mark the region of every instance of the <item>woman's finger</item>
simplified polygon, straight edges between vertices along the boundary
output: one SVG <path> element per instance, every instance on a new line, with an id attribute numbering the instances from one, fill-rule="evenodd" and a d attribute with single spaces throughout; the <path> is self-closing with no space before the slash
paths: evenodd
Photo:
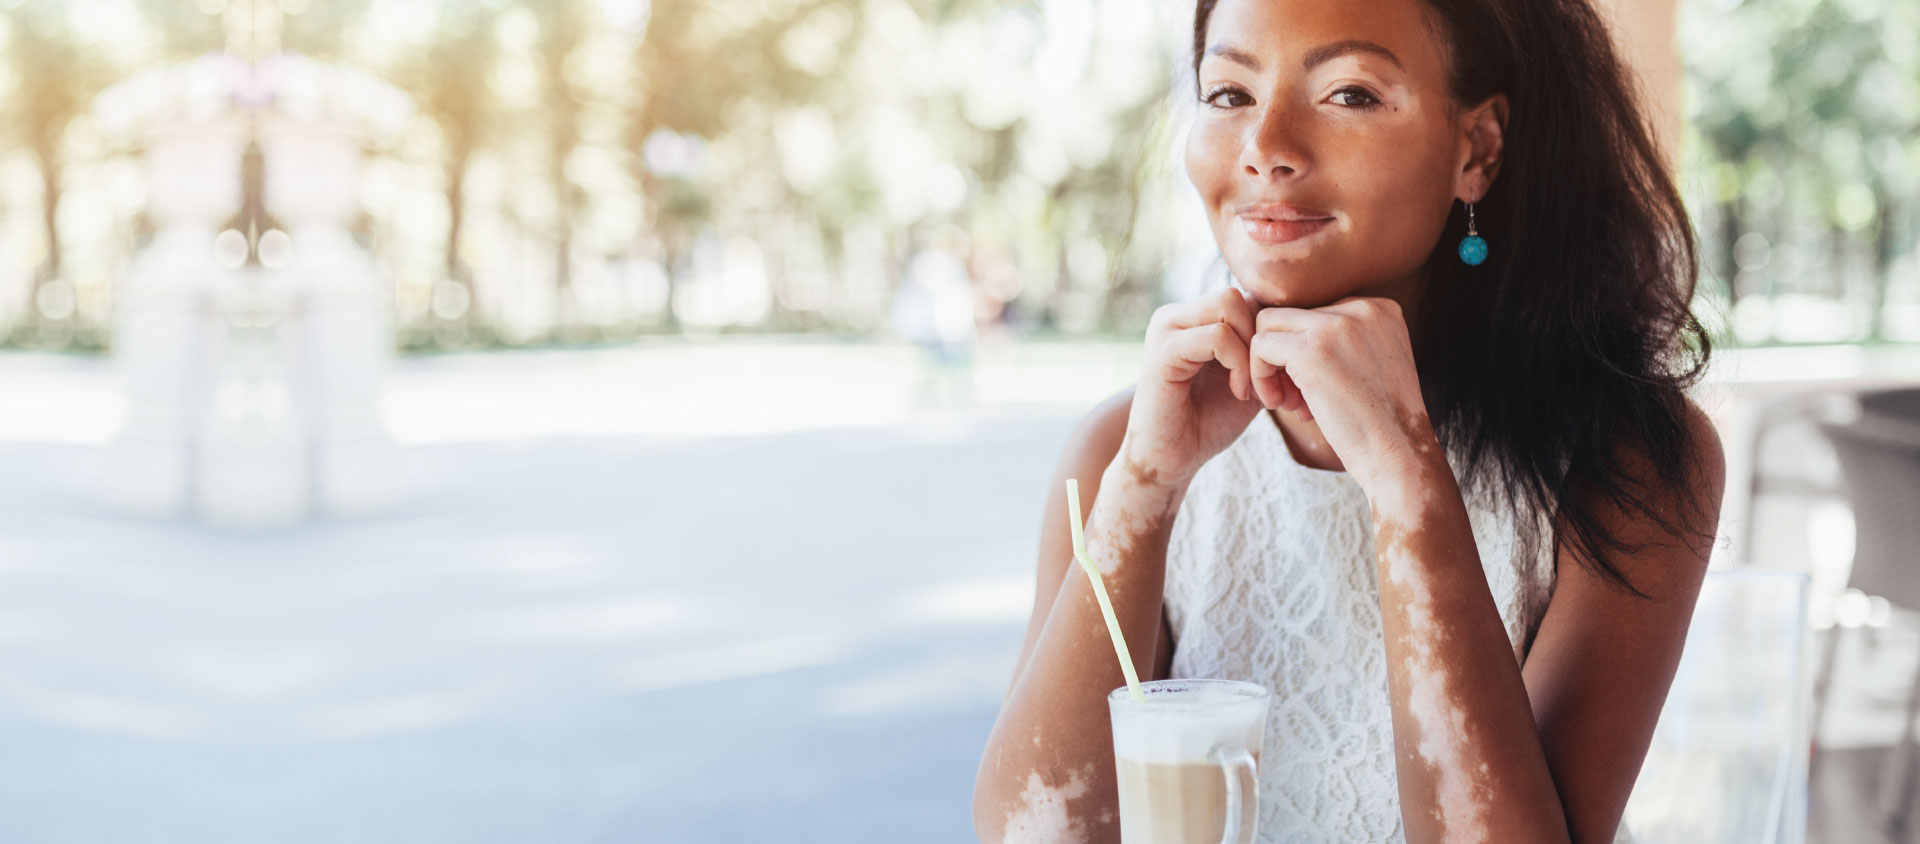
<path id="1" fill-rule="evenodd" d="M 1392 316 L 1398 319 L 1404 315 L 1398 301 L 1384 297 L 1348 296 L 1318 310 L 1324 313 L 1329 312 L 1358 317 Z"/>
<path id="2" fill-rule="evenodd" d="M 1305 335 L 1283 331 L 1264 331 L 1256 334 L 1249 348 L 1249 370 L 1255 391 L 1267 408 L 1282 408 L 1290 395 L 1299 395 L 1298 384 L 1283 371 L 1298 358 Z"/>
<path id="3" fill-rule="evenodd" d="M 1232 326 L 1243 344 L 1249 344 L 1256 331 L 1257 312 L 1258 308 L 1247 294 L 1235 287 L 1229 287 L 1221 296 L 1221 303 L 1223 321 Z"/>
<path id="4" fill-rule="evenodd" d="M 1217 323 L 1227 324 L 1239 338 L 1243 345 L 1249 342 L 1255 332 L 1256 308 L 1239 289 L 1229 287 L 1197 299 L 1169 304 L 1155 310 L 1151 328 L 1167 333 Z"/>
<path id="5" fill-rule="evenodd" d="M 1279 370 L 1250 351 L 1248 374 L 1254 393 L 1263 406 L 1270 409 L 1277 406 L 1284 397 L 1276 377 Z"/>
<path id="6" fill-rule="evenodd" d="M 1227 324 L 1218 322 L 1177 331 L 1168 337 L 1166 348 L 1168 355 L 1168 381 L 1173 382 L 1187 382 L 1200 372 L 1208 362 L 1217 362 L 1229 371 L 1229 384 L 1237 399 L 1246 399 L 1249 350 L 1240 340 L 1238 334 Z"/>
<path id="7" fill-rule="evenodd" d="M 1342 315 L 1311 309 L 1276 307 L 1262 309 L 1258 312 L 1255 322 L 1255 333 L 1268 332 L 1278 332 L 1299 333 L 1323 326 L 1331 321 L 1340 319 Z"/>
<path id="8" fill-rule="evenodd" d="M 1280 370 L 1279 378 L 1282 391 L 1285 396 L 1281 403 L 1281 408 L 1290 411 L 1306 412 L 1306 402 L 1297 385 L 1285 370 Z"/>
<path id="9" fill-rule="evenodd" d="M 1254 344 L 1260 342 L 1261 333 L 1257 331 L 1249 345 L 1250 359 L 1248 372 L 1253 389 L 1263 406 L 1270 409 L 1277 407 L 1284 398 L 1284 393 L 1275 377 L 1279 371 L 1279 367 L 1254 350 Z M 1260 320 L 1264 320 L 1267 312 L 1274 309 L 1266 309 L 1261 312 Z"/>
<path id="10" fill-rule="evenodd" d="M 1283 372 L 1286 364 L 1280 349 L 1292 347 L 1296 341 L 1288 338 L 1301 338 L 1313 329 L 1329 329 L 1326 323 L 1341 317 L 1308 309 L 1275 307 L 1260 310 L 1256 317 L 1256 342 L 1263 336 L 1272 336 L 1263 345 L 1272 350 L 1271 354 L 1262 354 L 1257 350 L 1252 352 L 1249 373 L 1255 390 L 1266 407 L 1292 410 L 1305 405 L 1296 383 Z"/>

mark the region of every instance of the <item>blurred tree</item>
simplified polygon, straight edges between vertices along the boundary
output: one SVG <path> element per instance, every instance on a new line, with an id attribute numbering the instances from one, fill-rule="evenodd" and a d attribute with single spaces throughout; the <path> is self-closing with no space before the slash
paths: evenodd
<path id="1" fill-rule="evenodd" d="M 499 51 L 492 28 L 500 13 L 500 4 L 471 0 L 444 0 L 433 5 L 434 23 L 421 38 L 374 60 L 357 52 L 351 36 L 369 24 L 370 0 L 333 0 L 314 4 L 288 21 L 283 39 L 287 48 L 321 60 L 366 66 L 413 97 L 415 108 L 439 130 L 440 168 L 448 221 L 441 251 L 444 278 L 466 288 L 467 302 L 479 303 L 473 270 L 462 257 L 461 245 L 467 213 L 466 184 L 473 157 L 487 143 L 498 110 L 485 81 Z M 485 315 L 479 307 L 468 307 L 460 319 L 483 329 Z"/>
<path id="2" fill-rule="evenodd" d="M 1850 255 L 1864 251 L 1870 276 L 1868 337 L 1882 337 L 1883 314 L 1897 256 L 1914 249 L 1911 210 L 1916 198 L 1915 167 L 1920 148 L 1920 9 L 1913 4 L 1846 0 L 1749 0 L 1728 5 L 1688 4 L 1683 8 L 1682 46 L 1690 85 L 1692 122 L 1717 221 L 1707 245 L 1730 302 L 1752 292 L 1736 285 L 1743 269 L 1736 245 L 1749 232 L 1760 232 L 1773 245 L 1806 237 L 1797 227 L 1809 222 L 1823 229 L 1829 255 L 1823 279 L 1773 278 L 1801 290 L 1844 294 Z"/>
<path id="3" fill-rule="evenodd" d="M 189 4 L 172 4 L 152 9 L 122 9 L 118 14 L 134 16 L 105 21 L 81 15 L 74 7 L 51 0 L 24 0 L 0 12 L 0 21 L 8 34 L 3 51 L 10 73 L 18 84 L 0 112 L 0 142 L 27 151 L 42 181 L 39 208 L 46 252 L 33 274 L 29 302 L 37 302 L 44 287 L 62 278 L 65 242 L 60 221 L 65 176 L 70 166 L 69 131 L 102 91 L 140 69 L 219 47 L 219 26 Z"/>
<path id="4" fill-rule="evenodd" d="M 553 251 L 553 274 L 556 330 L 567 332 L 579 326 L 578 303 L 572 288 L 575 231 L 587 198 L 587 189 L 570 178 L 569 165 L 580 142 L 582 101 L 593 96 L 593 80 L 574 70 L 585 55 L 583 48 L 594 13 L 579 0 L 551 0 L 533 5 L 539 26 L 537 51 L 543 86 L 541 104 L 545 112 L 542 126 L 547 136 L 545 169 L 556 211 L 549 236 Z M 588 84 L 575 84 L 576 78 Z"/>
<path id="5" fill-rule="evenodd" d="M 20 83 L 6 101 L 0 137 L 39 164 L 47 253 L 34 274 L 36 291 L 65 272 L 59 211 L 74 126 L 102 89 L 134 72 L 240 41 L 248 55 L 281 47 L 340 65 L 364 67 L 406 91 L 432 129 L 395 157 L 444 197 L 444 243 L 383 245 L 396 257 L 432 249 L 432 287 L 462 286 L 464 331 L 512 320 L 520 336 L 584 336 L 573 329 L 636 314 L 591 310 L 625 302 L 614 262 L 658 262 L 666 269 L 662 329 L 677 330 L 683 295 L 708 280 L 768 287 L 769 305 L 699 318 L 752 329 L 874 331 L 888 291 L 912 250 L 957 225 L 996 266 L 1016 310 L 1069 330 L 1134 327 L 1151 307 L 1178 227 L 1172 149 L 1180 119 L 1167 105 L 1180 16 L 1146 0 L 212 0 L 135 3 L 132 21 L 109 21 L 51 0 L 13 0 L 0 52 Z M 1846 298 L 1873 312 L 1868 335 L 1879 336 L 1896 273 L 1913 262 L 1920 213 L 1920 4 L 1875 0 L 1732 0 L 1681 4 L 1692 170 L 1708 274 L 1728 299 L 1787 291 Z M 525 250 L 549 256 L 530 272 L 472 265 Z M 1767 239 L 1743 255 L 1734 245 L 1756 232 Z M 476 277 L 501 285 L 482 300 Z M 442 237 L 436 222 L 407 237 Z M 762 266 L 736 279 L 734 261 Z"/>
<path id="6" fill-rule="evenodd" d="M 793 67 L 781 48 L 783 40 L 807 22 L 840 30 L 823 35 L 843 49 L 861 36 L 862 4 L 829 0 L 800 0 L 751 6 L 683 0 L 659 0 L 653 3 L 644 36 L 633 53 L 631 95 L 627 102 L 629 167 L 644 197 L 669 281 L 665 318 L 670 329 L 677 327 L 678 275 L 684 273 L 694 238 L 716 220 L 716 199 L 735 201 L 751 170 L 778 179 L 770 136 L 756 139 L 759 153 L 701 172 L 711 140 L 743 130 L 735 120 L 747 112 L 787 103 L 836 99 L 833 88 L 855 82 L 844 73 L 844 52 L 831 48 L 819 63 L 803 69 Z"/>
<path id="7" fill-rule="evenodd" d="M 325 58 L 366 63 L 410 94 L 440 130 L 449 216 L 446 276 L 471 284 L 460 246 L 467 169 L 478 149 L 493 149 L 518 173 L 539 175 L 544 213 L 503 207 L 549 250 L 557 331 L 581 319 L 574 276 L 593 253 L 585 244 L 659 260 L 667 271 L 663 328 L 676 331 L 682 293 L 696 272 L 714 273 L 715 245 L 727 238 L 750 236 L 773 296 L 762 328 L 873 330 L 883 309 L 822 307 L 813 295 L 789 295 L 796 272 L 827 285 L 831 301 L 862 297 L 841 249 L 851 231 L 881 234 L 888 274 L 895 274 L 923 227 L 956 224 L 973 229 L 1037 274 L 1027 293 L 1047 313 L 1071 303 L 1100 323 L 1143 312 L 1157 265 L 1113 260 L 1132 251 L 1148 256 L 1167 234 L 1134 232 L 1143 207 L 1166 200 L 1142 181 L 1142 162 L 1164 152 L 1163 85 L 1137 84 L 1113 94 L 1106 77 L 1135 78 L 1165 52 L 1157 42 L 1104 41 L 1098 8 L 1121 0 L 1074 0 L 1081 18 L 1055 22 L 1049 4 L 984 0 L 774 0 L 763 2 L 563 0 L 532 4 L 451 0 L 437 4 L 431 31 L 405 49 L 377 59 L 354 54 L 347 34 L 384 14 L 381 0 L 316 4 L 288 26 L 287 46 Z M 627 248 L 604 240 L 598 208 L 638 199 Z M 1070 70 L 1036 88 L 1033 64 L 1049 38 Z M 504 95 L 496 82 L 503 69 L 538 88 L 532 99 Z M 610 180 L 596 161 L 622 161 L 626 178 Z M 604 129 L 618 125 L 610 150 Z M 1056 105 L 1071 101 L 1071 120 Z"/>

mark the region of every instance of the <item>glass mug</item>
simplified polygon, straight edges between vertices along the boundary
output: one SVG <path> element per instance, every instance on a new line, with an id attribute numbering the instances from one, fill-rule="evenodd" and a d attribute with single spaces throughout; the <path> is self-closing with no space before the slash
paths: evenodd
<path id="1" fill-rule="evenodd" d="M 1270 693 L 1258 684 L 1225 680 L 1185 679 L 1143 683 L 1144 701 L 1134 701 L 1125 686 L 1108 695 L 1114 743 L 1122 843 L 1127 844 L 1249 844 L 1255 840 L 1259 802 L 1258 758 L 1263 738 Z"/>

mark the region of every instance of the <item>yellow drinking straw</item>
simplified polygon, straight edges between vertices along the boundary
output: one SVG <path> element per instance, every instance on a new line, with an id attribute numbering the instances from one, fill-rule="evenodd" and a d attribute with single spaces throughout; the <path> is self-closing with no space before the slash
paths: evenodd
<path id="1" fill-rule="evenodd" d="M 1067 479 L 1066 486 L 1070 511 L 1069 520 L 1074 555 L 1089 578 L 1115 648 L 1132 700 L 1144 702 L 1144 694 L 1101 576 L 1085 548 L 1077 484 L 1077 479 Z"/>

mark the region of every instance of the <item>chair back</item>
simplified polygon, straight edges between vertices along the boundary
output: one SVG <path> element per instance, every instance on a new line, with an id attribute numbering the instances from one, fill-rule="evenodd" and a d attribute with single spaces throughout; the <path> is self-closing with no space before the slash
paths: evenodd
<path id="1" fill-rule="evenodd" d="M 1688 634 L 1685 650 L 1623 819 L 1636 844 L 1804 844 L 1806 826 L 1811 664 L 1807 616 L 1808 577 L 1805 573 L 1751 569 L 1713 569 L 1705 578 Z"/>
<path id="2" fill-rule="evenodd" d="M 1821 422 L 1818 427 L 1832 445 L 1840 467 L 1841 483 L 1854 517 L 1856 542 L 1853 562 L 1846 585 L 1907 608 L 1920 609 L 1920 387 L 1864 393 L 1858 396 L 1859 414 L 1848 422 Z"/>

